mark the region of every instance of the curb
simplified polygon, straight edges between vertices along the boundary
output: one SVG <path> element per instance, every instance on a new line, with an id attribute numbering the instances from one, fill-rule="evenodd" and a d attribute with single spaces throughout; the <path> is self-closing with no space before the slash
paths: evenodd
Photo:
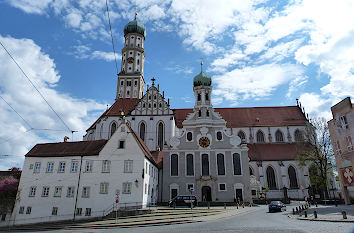
<path id="1" fill-rule="evenodd" d="M 309 218 L 299 217 L 289 214 L 288 213 L 288 218 L 297 219 L 297 220 L 314 221 L 331 222 L 337 222 L 350 223 L 354 223 L 354 218 L 353 220 L 351 219 L 343 220 L 345 219 L 326 219 L 316 218 L 318 219 L 313 218 Z"/>

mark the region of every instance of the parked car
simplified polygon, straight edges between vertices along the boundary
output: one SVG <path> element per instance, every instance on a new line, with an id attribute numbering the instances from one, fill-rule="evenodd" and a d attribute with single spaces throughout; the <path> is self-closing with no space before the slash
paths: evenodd
<path id="1" fill-rule="evenodd" d="M 169 201 L 169 206 L 191 206 L 191 203 L 193 203 L 193 206 L 197 206 L 198 203 L 197 200 L 196 196 L 192 195 L 178 195 Z"/>
<path id="2" fill-rule="evenodd" d="M 278 211 L 286 211 L 286 205 L 280 201 L 273 201 L 269 204 L 268 208 L 269 206 L 269 212 Z"/>

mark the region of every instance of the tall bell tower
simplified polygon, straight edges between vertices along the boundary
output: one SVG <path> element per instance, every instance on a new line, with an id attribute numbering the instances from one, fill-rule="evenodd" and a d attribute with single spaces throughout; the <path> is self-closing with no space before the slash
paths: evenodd
<path id="1" fill-rule="evenodd" d="M 146 32 L 145 27 L 142 23 L 137 20 L 137 12 L 134 20 L 129 22 L 124 28 L 124 47 L 122 51 L 121 71 L 118 75 L 118 79 L 116 99 L 125 98 L 142 98 L 144 91 L 145 82 L 144 79 L 144 58 L 145 60 L 144 41 L 146 36 Z"/>

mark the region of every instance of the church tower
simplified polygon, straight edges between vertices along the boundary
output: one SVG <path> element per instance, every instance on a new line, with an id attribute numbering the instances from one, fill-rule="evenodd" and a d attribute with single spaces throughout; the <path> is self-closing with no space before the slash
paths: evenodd
<path id="1" fill-rule="evenodd" d="M 201 73 L 194 77 L 193 82 L 193 89 L 195 97 L 195 103 L 194 110 L 198 112 L 197 117 L 200 119 L 208 119 L 210 118 L 210 114 L 212 110 L 211 97 L 212 86 L 211 85 L 211 77 L 204 73 L 203 70 L 203 62 L 201 62 Z"/>
<path id="2" fill-rule="evenodd" d="M 122 49 L 122 53 L 121 70 L 118 76 L 117 92 L 116 99 L 125 98 L 142 98 L 144 91 L 145 82 L 143 77 L 144 75 L 144 58 L 145 60 L 144 41 L 146 36 L 146 32 L 145 27 L 142 23 L 137 20 L 137 12 L 134 20 L 129 22 L 124 28 L 124 48 Z"/>

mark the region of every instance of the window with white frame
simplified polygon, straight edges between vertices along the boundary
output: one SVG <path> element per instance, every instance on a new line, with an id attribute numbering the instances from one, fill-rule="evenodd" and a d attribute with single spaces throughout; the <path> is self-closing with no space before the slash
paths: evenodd
<path id="1" fill-rule="evenodd" d="M 71 166 L 71 171 L 72 173 L 76 173 L 78 170 L 78 161 L 72 161 Z"/>
<path id="2" fill-rule="evenodd" d="M 85 216 L 91 216 L 91 208 L 86 208 L 85 212 Z"/>
<path id="3" fill-rule="evenodd" d="M 348 128 L 348 124 L 346 116 L 340 116 L 340 120 L 341 122 L 342 128 Z"/>
<path id="4" fill-rule="evenodd" d="M 133 169 L 133 160 L 125 160 L 124 163 L 124 173 L 132 173 Z"/>
<path id="5" fill-rule="evenodd" d="M 119 142 L 118 149 L 124 149 L 125 145 L 125 141 L 124 140 L 120 140 Z"/>
<path id="6" fill-rule="evenodd" d="M 108 191 L 109 183 L 105 182 L 101 182 L 103 183 L 100 183 L 100 194 L 108 194 Z"/>
<path id="7" fill-rule="evenodd" d="M 220 153 L 218 153 L 217 156 L 217 167 L 218 175 L 225 175 L 225 163 L 224 154 Z"/>
<path id="8" fill-rule="evenodd" d="M 192 132 L 187 132 L 186 136 L 187 140 L 188 142 L 189 140 L 189 142 L 193 140 L 193 136 Z"/>
<path id="9" fill-rule="evenodd" d="M 187 154 L 186 157 L 186 175 L 189 176 L 194 176 L 194 158 L 193 154 Z"/>
<path id="10" fill-rule="evenodd" d="M 49 193 L 49 189 L 51 189 L 47 186 L 45 186 L 44 188 L 43 186 L 42 193 L 42 197 L 48 197 Z"/>
<path id="11" fill-rule="evenodd" d="M 73 186 L 69 186 L 67 189 L 67 195 L 65 195 L 69 198 L 70 198 L 74 197 L 74 193 L 75 187 Z"/>
<path id="12" fill-rule="evenodd" d="M 89 198 L 90 194 L 90 187 L 88 186 L 86 186 L 82 188 L 82 198 Z"/>
<path id="13" fill-rule="evenodd" d="M 38 187 L 35 186 L 31 186 L 33 187 L 30 187 L 29 197 L 34 197 L 36 193 L 36 188 Z"/>
<path id="14" fill-rule="evenodd" d="M 26 214 L 31 214 L 32 207 L 28 206 L 30 207 L 27 207 L 26 212 Z"/>
<path id="15" fill-rule="evenodd" d="M 178 176 L 178 155 L 176 154 L 172 154 L 171 157 L 170 161 L 172 162 L 170 162 L 171 174 L 169 175 L 174 176 Z"/>
<path id="16" fill-rule="evenodd" d="M 62 187 L 60 186 L 56 186 L 54 190 L 54 197 L 61 197 L 62 189 Z"/>
<path id="17" fill-rule="evenodd" d="M 209 155 L 207 154 L 203 154 L 201 155 L 202 171 L 202 176 L 207 176 L 211 175 L 209 173 Z"/>
<path id="18" fill-rule="evenodd" d="M 59 164 L 58 173 L 64 173 L 65 171 L 65 167 L 66 163 L 64 162 L 60 162 Z"/>
<path id="19" fill-rule="evenodd" d="M 25 207 L 24 206 L 20 206 L 19 210 L 19 214 L 23 214 L 24 213 L 24 209 Z"/>
<path id="20" fill-rule="evenodd" d="M 222 134 L 221 130 L 220 132 L 219 130 L 216 134 L 216 138 L 219 142 L 220 141 L 223 139 Z"/>
<path id="21" fill-rule="evenodd" d="M 35 162 L 34 171 L 34 173 L 39 173 L 40 171 L 41 163 L 39 162 Z"/>
<path id="22" fill-rule="evenodd" d="M 147 184 L 145 184 L 145 191 L 144 191 L 146 195 L 147 193 Z"/>
<path id="23" fill-rule="evenodd" d="M 218 184 L 219 190 L 220 191 L 226 191 L 226 184 L 224 183 L 220 183 Z"/>
<path id="24" fill-rule="evenodd" d="M 132 184 L 131 182 L 126 182 L 124 183 L 123 184 L 123 189 L 122 193 L 125 194 L 131 194 L 131 190 Z"/>
<path id="25" fill-rule="evenodd" d="M 54 168 L 54 162 L 48 162 L 47 164 L 47 168 L 46 172 L 48 173 L 52 173 Z"/>
<path id="26" fill-rule="evenodd" d="M 58 207 L 53 207 L 52 210 L 52 215 L 57 215 L 58 213 Z"/>
<path id="27" fill-rule="evenodd" d="M 86 161 L 85 172 L 92 172 L 93 165 L 93 161 Z"/>
<path id="28" fill-rule="evenodd" d="M 111 161 L 107 160 L 103 160 L 102 163 L 102 173 L 109 173 L 110 171 L 110 167 Z"/>

